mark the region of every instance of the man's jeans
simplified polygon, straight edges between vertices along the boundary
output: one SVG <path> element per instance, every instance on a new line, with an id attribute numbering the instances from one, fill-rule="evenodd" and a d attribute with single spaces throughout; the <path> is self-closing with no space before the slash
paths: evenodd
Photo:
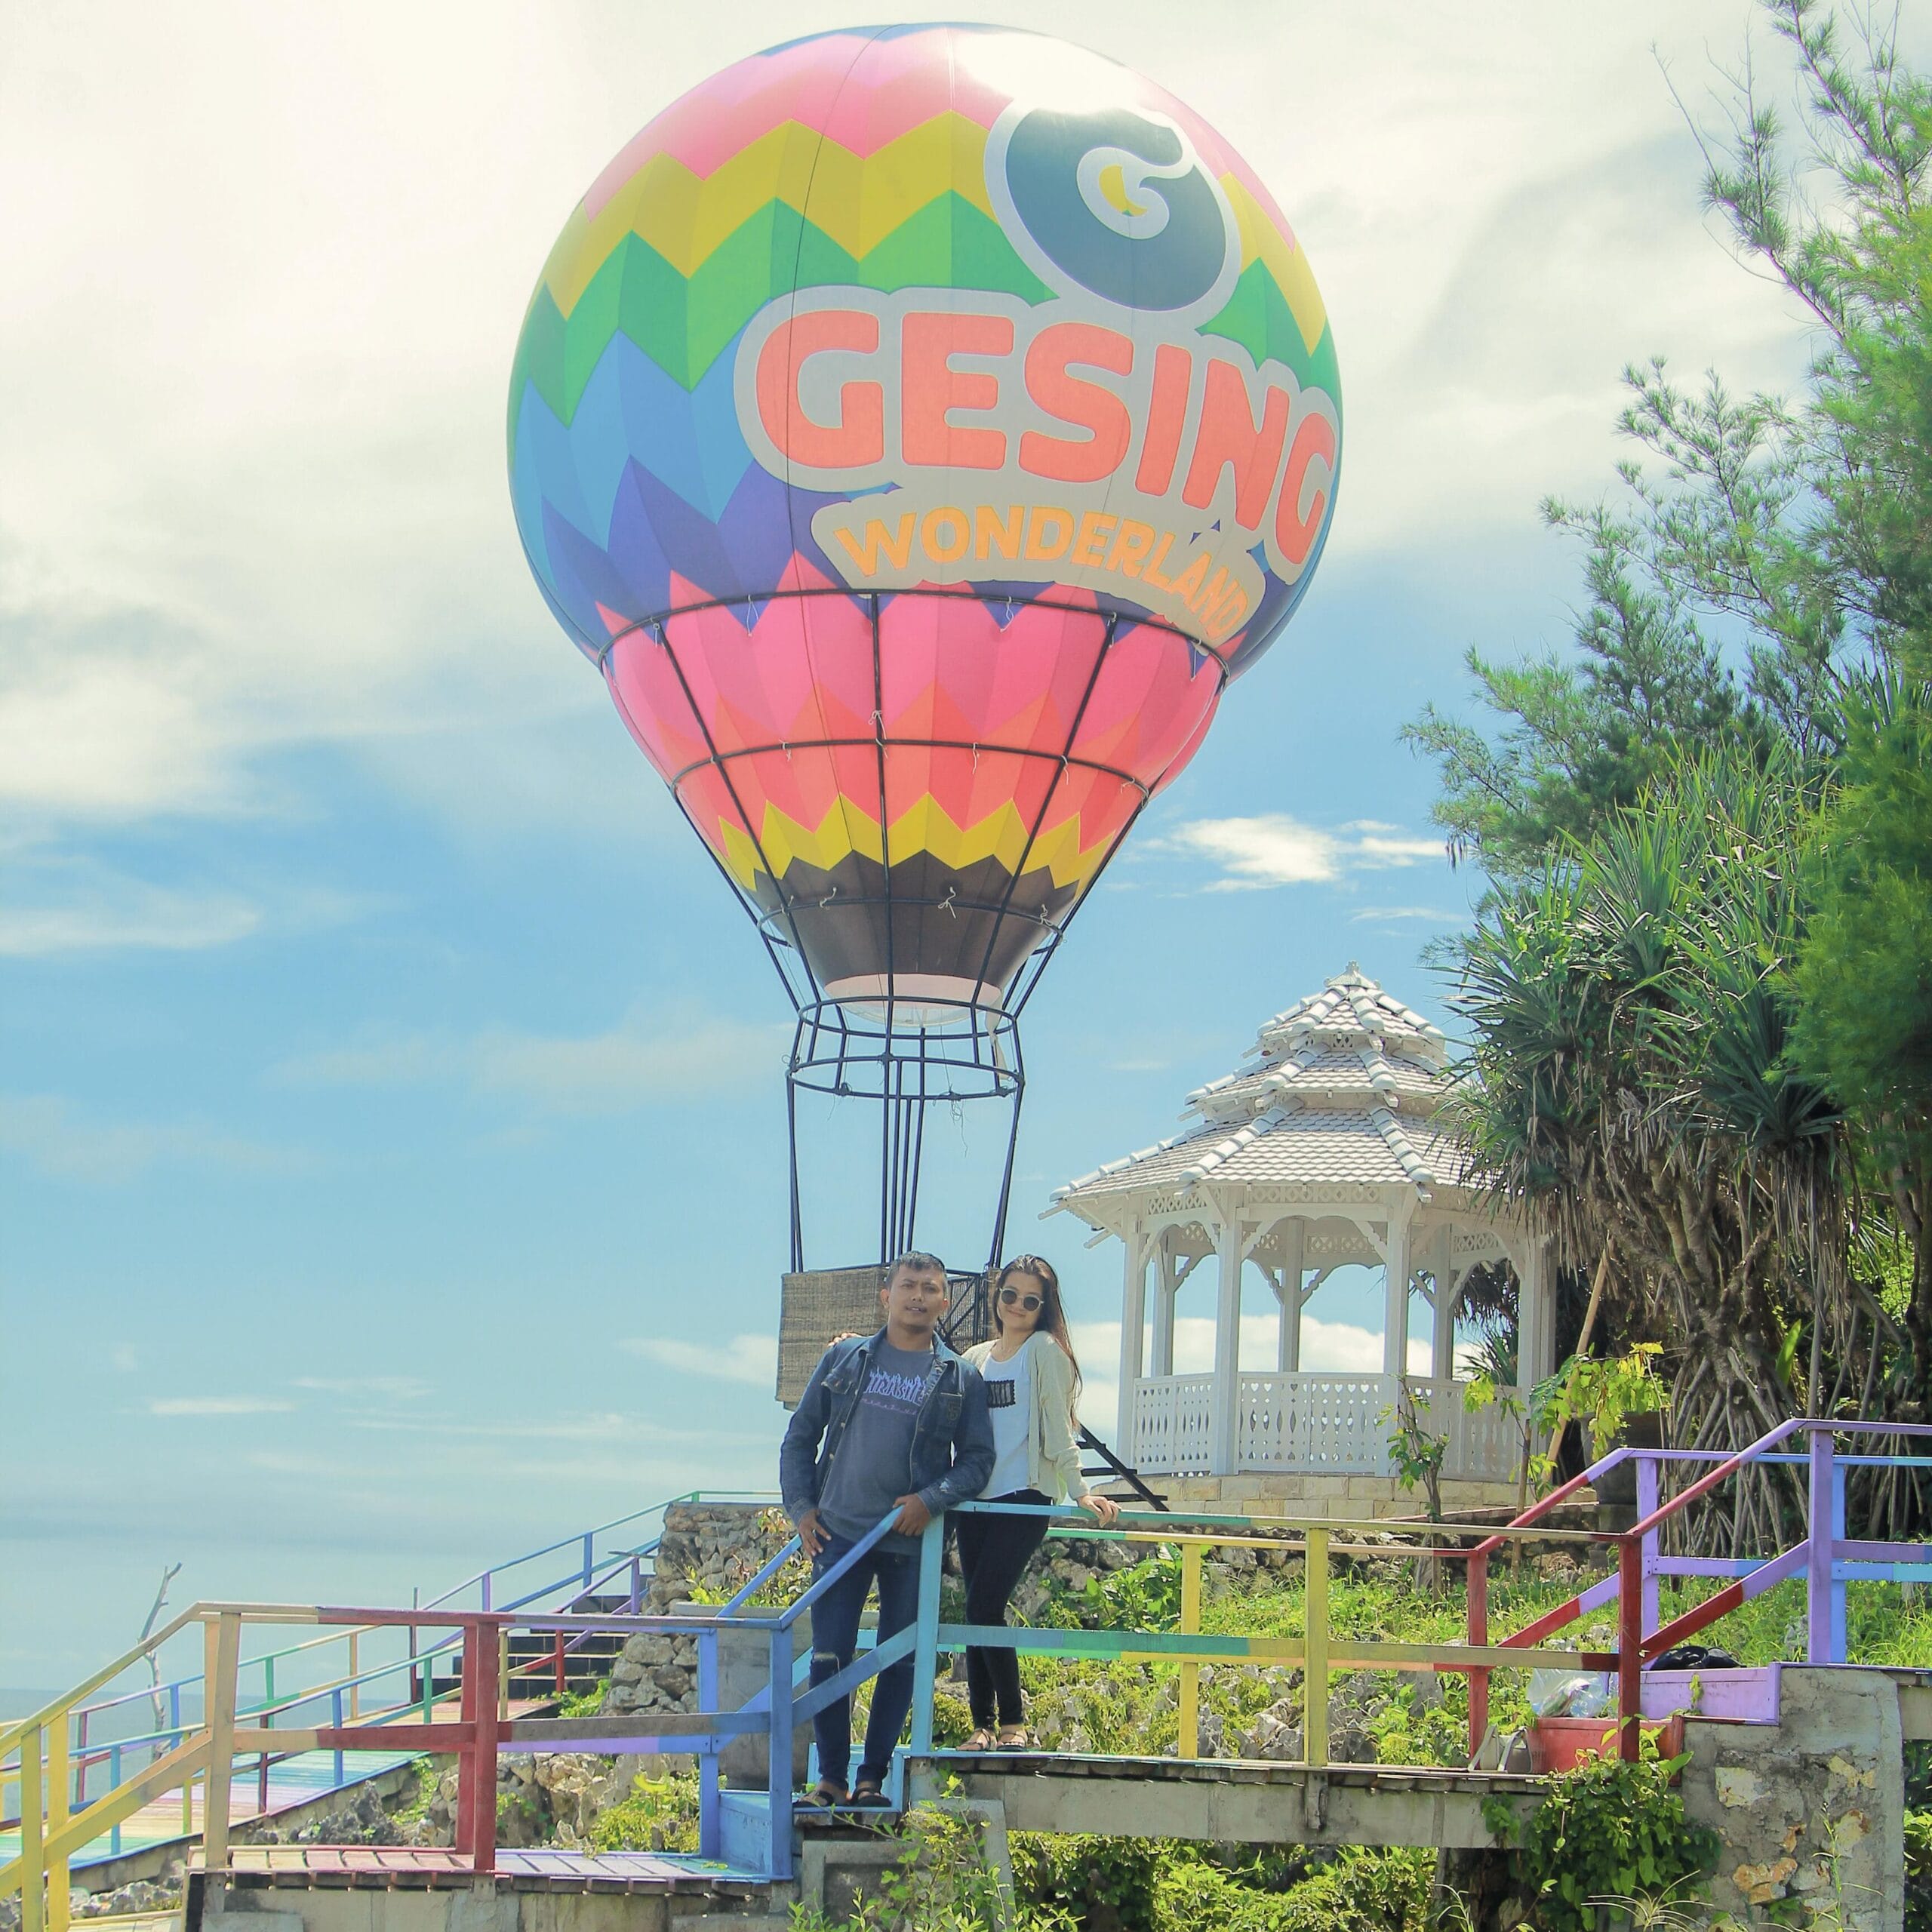
<path id="1" fill-rule="evenodd" d="M 815 1687 L 836 1675 L 854 1657 L 862 1611 L 871 1586 L 876 1580 L 880 1603 L 877 1636 L 881 1642 L 912 1624 L 917 1617 L 918 1556 L 884 1553 L 875 1547 L 863 1555 L 812 1607 L 813 1651 L 810 1681 Z M 912 1702 L 915 1666 L 909 1654 L 875 1677 L 859 1781 L 883 1785 Z M 847 1784 L 851 1754 L 851 1698 L 837 1699 L 814 1719 L 820 1778 L 842 1786 Z M 829 1540 L 814 1562 L 814 1580 L 835 1566 L 853 1548 L 853 1540 L 829 1532 Z"/>

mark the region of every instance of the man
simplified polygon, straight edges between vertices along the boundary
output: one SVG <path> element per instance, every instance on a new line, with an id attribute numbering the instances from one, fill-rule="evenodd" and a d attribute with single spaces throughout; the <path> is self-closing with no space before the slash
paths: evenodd
<path id="1" fill-rule="evenodd" d="M 831 1569 L 889 1513 L 894 1527 L 814 1604 L 811 1682 L 821 1684 L 852 1662 L 867 1592 L 877 1583 L 880 1641 L 910 1626 L 917 1617 L 918 1537 L 935 1514 L 980 1494 L 992 1470 L 995 1451 L 981 1377 L 937 1337 L 951 1295 L 943 1266 L 934 1255 L 915 1251 L 897 1259 L 881 1292 L 885 1326 L 872 1337 L 835 1341 L 815 1367 L 786 1432 L 780 1460 L 783 1500 L 817 1577 Z M 814 1719 L 820 1777 L 805 1802 L 817 1807 L 884 1807 L 883 1786 L 912 1700 L 913 1666 L 909 1656 L 876 1677 L 859 1777 L 849 1792 L 851 1698 L 838 1699 Z"/>

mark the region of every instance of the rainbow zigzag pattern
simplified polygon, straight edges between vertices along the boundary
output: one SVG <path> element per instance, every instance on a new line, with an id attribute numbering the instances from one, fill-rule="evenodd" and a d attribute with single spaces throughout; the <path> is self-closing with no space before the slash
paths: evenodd
<path id="1" fill-rule="evenodd" d="M 891 867 L 912 855 L 1048 872 L 1056 900 L 1089 881 L 1147 795 L 1176 774 L 1204 733 L 1225 678 L 1278 628 L 1294 594 L 1278 583 L 1220 663 L 1164 630 L 1119 618 L 1103 665 L 1101 619 L 1007 596 L 887 598 L 875 642 L 863 598 L 832 594 L 839 580 L 809 532 L 812 512 L 833 498 L 789 486 L 756 463 L 739 427 L 733 394 L 734 349 L 748 322 L 775 297 L 813 285 L 961 288 L 1049 299 L 995 220 L 984 181 L 986 135 L 1009 97 L 980 76 L 987 30 L 940 26 L 826 34 L 740 62 L 661 113 L 612 162 L 570 218 L 542 273 L 515 352 L 509 420 L 512 497 L 531 565 L 558 620 L 605 668 L 626 721 L 738 882 L 767 899 L 798 864 L 820 872 L 854 855 Z M 1121 71 L 1121 86 L 1181 123 L 1227 193 L 1241 232 L 1243 266 L 1231 300 L 1204 328 L 1338 394 L 1331 331 L 1306 262 L 1267 191 L 1228 146 L 1182 105 Z M 675 611 L 662 631 L 630 626 Z"/>

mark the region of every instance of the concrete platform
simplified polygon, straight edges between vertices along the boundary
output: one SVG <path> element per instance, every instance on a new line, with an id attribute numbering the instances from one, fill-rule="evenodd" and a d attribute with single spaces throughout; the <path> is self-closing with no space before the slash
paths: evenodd
<path id="1" fill-rule="evenodd" d="M 1485 1797 L 1521 1800 L 1526 1810 L 1540 1798 L 1546 1780 L 1534 1774 L 1420 1767 L 1332 1767 L 1323 1770 L 1261 1761 L 1085 1756 L 1055 1752 L 984 1754 L 940 1752 L 908 1762 L 909 1796 L 915 1802 L 946 1795 L 1001 1809 L 1008 1829 L 1261 1844 L 1354 1844 L 1487 1848 L 1496 1841 L 1481 1813 Z"/>

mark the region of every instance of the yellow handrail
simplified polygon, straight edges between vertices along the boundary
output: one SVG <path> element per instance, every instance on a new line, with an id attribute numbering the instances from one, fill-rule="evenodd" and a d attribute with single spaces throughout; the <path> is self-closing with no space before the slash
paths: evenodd
<path id="1" fill-rule="evenodd" d="M 168 1626 L 126 1652 L 78 1687 L 25 1718 L 0 1729 L 0 1756 L 11 1750 L 29 1730 L 42 1728 L 54 1718 L 71 1713 L 75 1704 L 148 1655 L 203 1614 L 207 1607 L 198 1604 L 190 1607 Z"/>

